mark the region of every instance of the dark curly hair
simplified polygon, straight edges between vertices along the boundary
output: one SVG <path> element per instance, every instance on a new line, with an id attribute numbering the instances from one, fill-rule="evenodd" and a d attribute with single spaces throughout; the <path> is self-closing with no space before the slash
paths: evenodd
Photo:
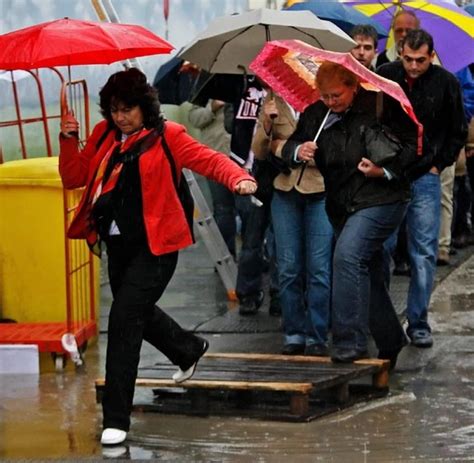
<path id="1" fill-rule="evenodd" d="M 130 68 L 111 75 L 103 88 L 99 91 L 100 101 L 99 103 L 102 116 L 107 120 L 110 127 L 115 127 L 111 114 L 111 107 L 118 103 L 122 103 L 129 107 L 139 106 L 143 114 L 145 128 L 149 129 L 154 128 L 158 129 L 159 133 L 162 133 L 164 126 L 164 119 L 161 114 L 159 101 L 156 89 L 148 83 L 145 74 L 136 68 Z"/>

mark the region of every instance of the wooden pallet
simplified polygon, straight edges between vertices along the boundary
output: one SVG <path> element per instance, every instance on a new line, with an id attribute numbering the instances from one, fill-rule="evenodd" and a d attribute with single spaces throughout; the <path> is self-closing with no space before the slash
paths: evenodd
<path id="1" fill-rule="evenodd" d="M 217 353 L 204 355 L 192 379 L 178 385 L 170 378 L 177 368 L 169 364 L 160 364 L 140 369 L 136 386 L 153 388 L 156 397 L 152 403 L 135 405 L 135 409 L 167 413 L 201 415 L 227 415 L 289 421 L 308 421 L 357 403 L 386 395 L 388 391 L 388 372 L 389 364 L 388 360 L 368 359 L 360 360 L 350 364 L 335 364 L 327 357 L 291 356 L 260 354 Z M 97 401 L 101 401 L 104 379 L 97 379 L 96 383 Z"/>

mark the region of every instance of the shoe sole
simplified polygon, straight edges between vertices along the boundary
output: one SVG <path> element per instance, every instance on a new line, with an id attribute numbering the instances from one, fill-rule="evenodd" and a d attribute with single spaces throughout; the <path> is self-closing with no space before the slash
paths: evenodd
<path id="1" fill-rule="evenodd" d="M 251 309 L 245 309 L 241 310 L 239 306 L 239 314 L 242 315 L 253 315 L 257 314 L 258 311 L 262 305 L 264 300 L 264 295 L 262 292 L 260 297 L 255 300 L 255 307 Z"/>
<path id="2" fill-rule="evenodd" d="M 204 355 L 208 349 L 209 347 L 209 342 L 206 340 L 204 340 L 204 346 L 201 354 L 197 361 L 189 368 L 193 368 L 192 369 L 189 374 L 178 379 L 174 379 L 175 383 L 179 384 L 189 379 L 194 375 L 197 365 L 199 361 Z"/>
<path id="3" fill-rule="evenodd" d="M 124 437 L 123 437 L 112 439 L 105 439 L 101 438 L 101 441 L 100 441 L 102 445 L 117 445 L 122 443 L 126 440 L 127 436 L 126 432 Z"/>
<path id="4" fill-rule="evenodd" d="M 411 342 L 411 344 L 413 347 L 422 348 L 431 348 L 433 346 L 433 342 L 429 343 L 417 343 Z"/>

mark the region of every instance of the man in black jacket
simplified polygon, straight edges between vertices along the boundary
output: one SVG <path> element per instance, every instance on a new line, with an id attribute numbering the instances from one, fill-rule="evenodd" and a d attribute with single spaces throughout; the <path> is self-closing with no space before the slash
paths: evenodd
<path id="1" fill-rule="evenodd" d="M 445 168 L 453 164 L 459 151 L 465 142 L 467 130 L 464 117 L 460 87 L 454 75 L 439 66 L 432 64 L 434 59 L 433 42 L 432 36 L 422 29 L 411 30 L 402 41 L 401 60 L 383 65 L 376 71 L 381 75 L 398 83 L 406 93 L 413 106 L 416 115 L 424 127 L 423 155 L 410 171 L 412 196 L 407 212 L 408 246 L 411 265 L 411 276 L 407 302 L 408 334 L 413 345 L 417 347 L 431 347 L 433 343 L 430 326 L 428 322 L 428 308 L 434 281 L 440 222 L 441 192 L 439 173 Z M 386 247 L 390 250 L 395 240 L 387 240 Z"/>

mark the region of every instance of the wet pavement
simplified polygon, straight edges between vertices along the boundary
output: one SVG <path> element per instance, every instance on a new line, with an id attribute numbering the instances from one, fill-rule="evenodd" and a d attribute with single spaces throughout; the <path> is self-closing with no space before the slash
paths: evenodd
<path id="1" fill-rule="evenodd" d="M 474 461 L 474 258 L 471 247 L 459 253 L 451 267 L 439 267 L 436 288 L 432 298 L 431 315 L 435 343 L 432 349 L 405 348 L 400 356 L 397 368 L 390 378 L 390 392 L 387 397 L 362 404 L 308 423 L 286 423 L 239 418 L 195 417 L 134 412 L 131 429 L 126 445 L 103 449 L 98 440 L 101 430 L 101 408 L 95 402 L 94 379 L 103 376 L 105 345 L 106 308 L 102 312 L 100 341 L 87 349 L 85 366 L 76 370 L 69 364 L 64 372 L 56 373 L 51 358 L 42 357 L 41 375 L 0 375 L 0 461 L 34 460 L 83 461 L 122 459 L 188 462 L 399 462 L 414 461 L 433 462 Z M 240 318 L 235 304 L 226 302 L 224 291 L 202 244 L 198 244 L 182 253 L 178 270 L 161 302 L 162 306 L 187 328 L 197 330 L 211 342 L 211 352 L 253 352 L 278 353 L 282 344 L 278 318 L 270 317 L 265 304 L 256 317 Z M 392 291 L 399 311 L 403 308 L 408 278 L 394 277 Z M 140 366 L 144 367 L 164 358 L 144 344 Z M 154 398 L 151 389 L 137 388 L 135 404 L 149 404 Z M 105 308 L 110 297 L 108 287 L 104 285 L 102 297 Z"/>

